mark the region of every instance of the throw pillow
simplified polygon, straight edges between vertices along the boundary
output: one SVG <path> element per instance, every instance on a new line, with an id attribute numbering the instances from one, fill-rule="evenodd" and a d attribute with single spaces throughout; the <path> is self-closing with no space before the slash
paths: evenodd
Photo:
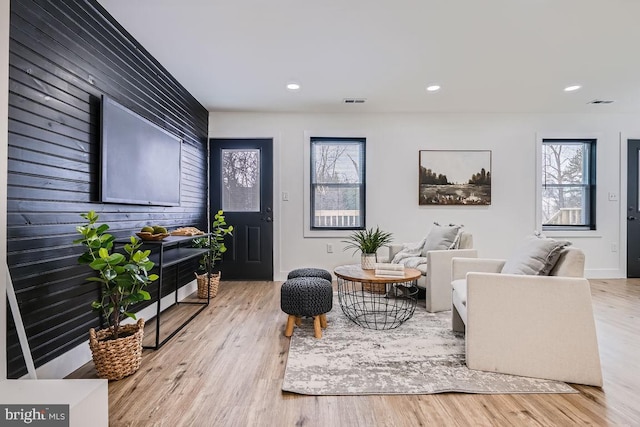
<path id="1" fill-rule="evenodd" d="M 528 236 L 524 241 L 506 261 L 502 269 L 502 273 L 511 274 L 534 275 L 549 275 L 559 258 L 563 249 L 571 244 L 571 242 L 555 240 L 538 235 Z"/>
<path id="2" fill-rule="evenodd" d="M 441 226 L 436 222 L 435 222 L 426 239 L 420 256 L 426 257 L 428 251 L 437 250 L 445 250 L 455 248 L 459 240 L 459 234 L 462 228 L 462 225 L 451 224 L 447 226 Z"/>

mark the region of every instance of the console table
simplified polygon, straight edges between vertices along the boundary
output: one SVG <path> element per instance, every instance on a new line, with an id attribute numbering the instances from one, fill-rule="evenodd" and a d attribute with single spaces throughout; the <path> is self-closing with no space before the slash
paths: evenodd
<path id="1" fill-rule="evenodd" d="M 185 261 L 200 257 L 209 251 L 205 248 L 195 248 L 190 246 L 193 240 L 199 238 L 209 238 L 209 233 L 204 235 L 186 236 L 169 236 L 164 239 L 159 241 L 151 240 L 143 240 L 143 245 L 140 249 L 148 249 L 152 251 L 149 257 L 155 264 L 154 269 L 157 269 L 158 279 L 156 282 L 158 284 L 156 301 L 157 307 L 155 319 L 155 344 L 151 346 L 143 346 L 143 348 L 154 349 L 154 350 L 159 348 L 182 329 L 209 305 L 211 295 L 207 295 L 206 301 L 178 301 L 178 284 L 177 277 L 174 283 L 175 305 L 183 304 L 196 305 L 202 305 L 199 309 L 178 326 L 167 336 L 160 341 L 161 306 L 164 272 L 166 268 L 173 266 Z M 128 243 L 129 239 L 119 239 L 115 243 L 123 244 Z"/>
<path id="2" fill-rule="evenodd" d="M 418 292 L 417 281 L 421 274 L 419 270 L 405 267 L 403 276 L 393 277 L 379 277 L 374 275 L 374 270 L 364 270 L 358 265 L 346 265 L 337 267 L 333 272 L 337 277 L 339 303 L 344 314 L 355 323 L 363 327 L 380 330 L 396 328 L 413 316 L 417 302 L 416 296 Z"/>

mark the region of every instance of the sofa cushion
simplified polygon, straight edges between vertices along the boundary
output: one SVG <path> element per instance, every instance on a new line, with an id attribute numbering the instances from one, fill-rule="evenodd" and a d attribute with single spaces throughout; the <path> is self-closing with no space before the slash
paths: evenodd
<path id="1" fill-rule="evenodd" d="M 451 282 L 452 288 L 454 293 L 455 292 L 462 303 L 465 307 L 467 304 L 467 283 L 466 279 L 459 279 Z"/>
<path id="2" fill-rule="evenodd" d="M 418 271 L 419 270 L 423 276 L 426 276 L 427 274 L 427 264 L 426 262 L 422 264 L 418 264 L 416 267 Z"/>
<path id="3" fill-rule="evenodd" d="M 459 234 L 462 228 L 462 225 L 451 224 L 447 226 L 441 226 L 437 223 L 434 223 L 434 225 L 427 236 L 424 245 L 422 249 L 421 256 L 426 257 L 428 251 L 437 250 L 444 250 L 453 249 L 456 247 L 459 240 Z"/>
<path id="4" fill-rule="evenodd" d="M 554 240 L 540 235 L 527 236 L 525 240 L 506 261 L 501 272 L 507 274 L 538 275 L 548 275 L 554 267 L 560 256 L 563 249 L 571 244 L 571 242 Z"/>

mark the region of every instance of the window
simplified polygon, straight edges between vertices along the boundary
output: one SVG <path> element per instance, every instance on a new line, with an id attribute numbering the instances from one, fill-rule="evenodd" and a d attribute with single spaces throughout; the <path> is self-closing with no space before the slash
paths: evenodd
<path id="1" fill-rule="evenodd" d="M 221 155 L 222 157 L 222 210 L 229 212 L 260 212 L 260 149 L 222 149 Z"/>
<path id="2" fill-rule="evenodd" d="M 596 225 L 595 219 L 596 157 L 596 139 L 542 139 L 542 224 L 543 230 L 571 230 L 575 229 L 594 230 Z"/>
<path id="3" fill-rule="evenodd" d="M 310 137 L 310 225 L 312 230 L 346 230 L 363 229 L 365 225 L 365 138 L 346 138 Z"/>

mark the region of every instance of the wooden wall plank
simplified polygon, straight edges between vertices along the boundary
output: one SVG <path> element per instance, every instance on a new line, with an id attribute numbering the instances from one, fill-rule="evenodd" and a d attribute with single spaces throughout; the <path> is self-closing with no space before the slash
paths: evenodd
<path id="1" fill-rule="evenodd" d="M 40 366 L 88 339 L 88 329 L 99 325 L 99 315 L 90 309 L 90 302 L 99 295 L 99 287 L 85 280 L 92 274 L 87 267 L 76 264 L 82 249 L 72 243 L 77 236 L 74 228 L 83 222 L 79 214 L 94 209 L 117 237 L 126 237 L 148 224 L 160 224 L 168 227 L 193 226 L 206 230 L 207 153 L 208 112 L 141 46 L 94 0 L 47 1 L 27 0 L 11 0 L 9 95 L 8 222 L 7 233 L 9 265 L 36 366 Z M 100 97 L 104 94 L 183 139 L 181 205 L 176 207 L 154 207 L 138 205 L 105 204 L 99 203 L 99 137 Z M 9 378 L 17 378 L 26 372 L 14 329 L 9 329 L 7 350 Z M 198 261 L 165 270 L 163 293 L 171 291 L 176 276 L 180 287 L 192 280 Z M 155 293 L 157 284 L 148 289 Z"/>

